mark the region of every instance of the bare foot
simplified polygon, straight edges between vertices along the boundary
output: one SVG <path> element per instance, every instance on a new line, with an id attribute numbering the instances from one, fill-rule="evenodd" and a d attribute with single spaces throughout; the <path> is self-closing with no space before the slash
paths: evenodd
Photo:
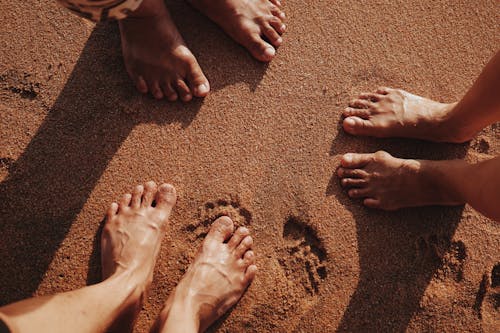
<path id="1" fill-rule="evenodd" d="M 467 141 L 473 137 L 469 134 L 464 136 L 460 128 L 452 125 L 450 120 L 456 103 L 446 104 L 433 101 L 410 93 L 403 90 L 381 87 L 374 93 L 364 93 L 350 103 L 343 113 L 344 117 L 343 126 L 346 132 L 355 135 L 382 137 L 406 137 L 441 142 L 452 142 L 459 143 Z"/>
<path id="2" fill-rule="evenodd" d="M 341 185 L 348 190 L 348 195 L 352 198 L 362 198 L 365 206 L 372 208 L 377 208 L 385 210 L 395 210 L 399 208 L 432 205 L 459 205 L 465 202 L 447 180 L 452 173 L 462 173 L 467 166 L 466 162 L 457 160 L 451 161 L 429 161 L 397 159 L 382 150 L 373 154 L 358 154 L 350 153 L 344 155 L 341 161 L 341 167 L 336 171 L 341 180 Z"/>
<path id="3" fill-rule="evenodd" d="M 136 186 L 132 194 L 124 194 L 119 203 L 112 203 L 106 214 L 106 221 L 101 238 L 101 251 L 102 273 L 103 280 L 113 277 L 126 276 L 128 287 L 133 291 L 130 296 L 123 312 L 108 331 L 113 332 L 127 332 L 132 331 L 133 325 L 153 277 L 153 272 L 161 242 L 164 236 L 171 211 L 176 201 L 176 191 L 172 185 L 164 184 L 159 187 L 152 181 L 145 184 Z"/>
<path id="4" fill-rule="evenodd" d="M 206 15 L 220 26 L 228 34 L 237 42 L 247 48 L 252 55 L 257 59 L 264 62 L 272 60 L 276 52 L 275 47 L 279 47 L 282 42 L 281 34 L 283 34 L 286 28 L 283 22 L 285 15 L 280 9 L 281 5 L 280 0 L 188 0 L 193 6 Z"/>
<path id="5" fill-rule="evenodd" d="M 161 329 L 165 332 L 203 332 L 216 320 L 238 301 L 255 276 L 257 269 L 255 265 L 255 256 L 251 248 L 253 241 L 249 234 L 249 229 L 242 227 L 238 228 L 233 234 L 234 226 L 232 220 L 228 217 L 221 217 L 214 222 L 196 257 L 184 276 L 170 296 L 163 309 L 153 331 Z"/>
<path id="6" fill-rule="evenodd" d="M 169 216 L 176 201 L 176 191 L 172 185 L 164 184 L 158 187 L 154 182 L 150 181 L 144 185 L 139 185 L 135 187 L 132 194 L 124 194 L 119 203 L 112 203 L 106 215 L 106 223 L 101 237 L 102 269 L 103 280 L 114 274 L 119 274 L 124 271 L 135 272 L 149 282 L 152 278 L 155 262 L 167 225 Z"/>
<path id="7" fill-rule="evenodd" d="M 190 101 L 193 96 L 202 97 L 206 96 L 210 90 L 209 83 L 194 56 L 188 48 L 172 20 L 163 0 L 144 0 L 140 7 L 125 19 L 119 21 L 124 59 L 127 71 L 135 83 L 138 90 L 142 93 L 150 92 L 157 99 L 166 98 L 172 102 L 179 98 L 184 101 Z"/>

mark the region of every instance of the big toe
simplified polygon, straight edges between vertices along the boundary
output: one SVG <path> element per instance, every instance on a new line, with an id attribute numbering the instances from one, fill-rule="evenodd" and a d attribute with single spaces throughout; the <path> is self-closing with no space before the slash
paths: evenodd
<path id="1" fill-rule="evenodd" d="M 215 221 L 212 225 L 208 234 L 207 233 L 206 242 L 215 242 L 222 243 L 228 239 L 232 234 L 234 230 L 234 223 L 230 218 L 226 216 L 222 216 Z"/>
<path id="2" fill-rule="evenodd" d="M 367 165 L 372 159 L 372 154 L 363 154 L 351 153 L 347 153 L 342 156 L 341 163 L 342 166 L 348 168 L 361 168 Z"/>
<path id="3" fill-rule="evenodd" d="M 345 118 L 343 122 L 343 127 L 345 131 L 351 134 L 356 135 L 371 135 L 372 133 L 373 125 L 371 121 L 369 120 L 363 119 L 357 116 L 352 116 Z"/>
<path id="4" fill-rule="evenodd" d="M 189 83 L 192 92 L 194 96 L 199 97 L 204 97 L 208 94 L 210 90 L 210 86 L 209 82 L 200 67 L 196 60 L 193 59 L 189 64 L 187 79 Z"/>

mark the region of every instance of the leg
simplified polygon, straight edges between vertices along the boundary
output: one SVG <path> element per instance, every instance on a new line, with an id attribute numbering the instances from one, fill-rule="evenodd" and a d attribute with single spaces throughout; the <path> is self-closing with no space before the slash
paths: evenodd
<path id="1" fill-rule="evenodd" d="M 457 103 L 446 104 L 437 102 L 396 89 L 386 88 L 380 88 L 374 93 L 361 94 L 358 98 L 350 103 L 350 107 L 346 108 L 343 113 L 345 117 L 343 124 L 344 129 L 350 134 L 379 137 L 406 137 L 443 142 L 464 142 L 470 140 L 475 134 L 486 126 L 500 120 L 500 95 L 497 90 L 500 85 L 500 52 L 498 52 L 483 70 L 474 84 L 462 99 Z"/>
<path id="2" fill-rule="evenodd" d="M 381 151 L 373 154 L 354 154 L 350 153 L 343 156 L 340 167 L 337 172 L 341 180 L 341 185 L 348 190 L 348 195 L 353 198 L 362 198 L 365 205 L 372 208 L 378 208 L 386 210 L 394 210 L 404 207 L 409 207 L 431 205 L 458 205 L 467 203 L 488 217 L 500 221 L 500 208 L 497 203 L 498 193 L 500 186 L 500 157 L 495 158 L 472 165 L 460 160 L 444 161 L 431 161 L 398 159 L 385 152 Z"/>
<path id="3" fill-rule="evenodd" d="M 283 22 L 285 15 L 280 9 L 281 5 L 279 0 L 188 0 L 193 6 L 206 15 L 220 26 L 228 34 L 237 42 L 249 50 L 250 53 L 257 59 L 264 62 L 270 61 L 275 55 L 275 47 L 281 46 L 282 40 L 280 35 L 284 33 L 285 29 Z"/>
<path id="4" fill-rule="evenodd" d="M 141 6 L 127 17 L 119 22 L 124 60 L 128 72 L 136 84 L 138 90 L 143 93 L 150 92 L 155 98 L 160 99 L 165 97 L 172 102 L 179 98 L 183 101 L 190 101 L 193 96 L 204 97 L 209 93 L 209 84 L 194 56 L 188 48 L 172 20 L 163 0 L 143 0 Z"/>
<path id="5" fill-rule="evenodd" d="M 170 185 L 164 184 L 157 189 L 153 182 L 148 182 L 145 187 L 137 186 L 133 193 L 124 195 L 119 204 L 113 203 L 107 213 L 105 226 L 103 230 L 101 241 L 103 282 L 74 291 L 25 300 L 0 308 L 1 317 L 13 332 L 103 332 L 113 328 L 120 332 L 131 331 L 136 316 L 152 279 L 153 269 L 170 213 L 175 203 L 176 198 L 175 189 Z M 128 318 L 124 323 L 117 321 L 126 314 Z M 152 207 L 155 199 L 156 205 Z"/>
<path id="6" fill-rule="evenodd" d="M 214 222 L 202 246 L 193 262 L 184 276 L 168 299 L 152 330 L 154 332 L 203 332 L 216 320 L 239 300 L 254 277 L 257 270 L 254 253 L 250 250 L 253 241 L 247 228 L 239 227 L 233 235 L 233 222 L 227 217 L 222 217 Z"/>

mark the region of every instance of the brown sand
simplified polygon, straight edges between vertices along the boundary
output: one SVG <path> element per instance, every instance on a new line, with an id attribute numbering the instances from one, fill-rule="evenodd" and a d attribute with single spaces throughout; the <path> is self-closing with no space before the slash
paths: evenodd
<path id="1" fill-rule="evenodd" d="M 286 2 L 288 32 L 275 60 L 269 66 L 256 62 L 209 21 L 180 0 L 169 2 L 180 29 L 214 87 L 209 97 L 188 104 L 161 102 L 137 95 L 124 72 L 116 23 L 94 25 L 70 14 L 51 1 L 0 1 L 1 186 L 0 191 L 0 305 L 34 295 L 45 295 L 81 287 L 99 280 L 98 229 L 107 205 L 136 184 L 151 180 L 173 182 L 180 196 L 157 267 L 154 283 L 137 325 L 137 332 L 146 332 L 166 298 L 187 267 L 211 221 L 224 211 L 253 230 L 260 273 L 241 301 L 214 329 L 219 332 L 448 331 L 494 331 L 500 325 L 494 285 L 500 283 L 498 275 L 491 276 L 493 266 L 500 261 L 500 225 L 466 207 L 409 209 L 390 214 L 366 209 L 346 197 L 334 174 L 340 155 L 348 151 L 369 152 L 384 149 L 398 156 L 437 159 L 464 158 L 472 162 L 500 154 L 500 127 L 493 125 L 467 145 L 433 144 L 410 140 L 377 140 L 349 137 L 339 127 L 341 110 L 355 94 L 384 85 L 398 87 L 446 102 L 460 98 L 498 47 L 500 14 L 496 1 L 358 1 L 307 0 Z"/>

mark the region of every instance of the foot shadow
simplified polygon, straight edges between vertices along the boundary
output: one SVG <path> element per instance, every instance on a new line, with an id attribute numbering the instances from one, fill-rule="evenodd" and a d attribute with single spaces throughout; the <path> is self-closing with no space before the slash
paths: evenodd
<path id="1" fill-rule="evenodd" d="M 326 196 L 333 195 L 352 213 L 356 223 L 360 273 L 357 286 L 344 313 L 337 331 L 342 332 L 363 332 L 367 331 L 388 332 L 400 332 L 405 331 L 413 315 L 419 308 L 420 301 L 431 279 L 442 264 L 443 257 L 452 244 L 452 239 L 462 214 L 463 206 L 455 207 L 430 207 L 405 209 L 394 212 L 386 212 L 374 210 L 363 207 L 361 201 L 350 199 L 341 187 L 335 170 L 326 189 Z M 468 145 L 438 144 L 406 139 L 380 139 L 355 137 L 345 133 L 339 123 L 337 136 L 333 141 L 330 154 L 340 160 L 341 155 L 348 152 L 374 152 L 378 150 L 386 150 L 395 157 L 427 159 L 441 159 L 464 158 Z"/>
<path id="2" fill-rule="evenodd" d="M 8 175 L 0 185 L 0 213 L 3 220 L 0 226 L 1 243 L 0 280 L 0 306 L 33 296 L 55 254 L 110 161 L 136 125 L 146 123 L 165 125 L 176 123 L 187 129 L 204 103 L 202 99 L 197 99 L 189 103 L 157 101 L 136 92 L 125 71 L 121 54 L 118 28 L 115 22 L 97 25 L 91 34 L 65 86 L 26 149 L 16 161 L 8 161 Z M 208 77 L 217 77 L 218 83 L 211 86 L 213 91 L 238 82 L 247 84 L 255 89 L 265 73 L 266 66 L 248 57 L 241 57 L 236 45 L 228 44 L 218 50 L 221 33 L 210 35 L 209 31 L 216 31 L 206 19 L 198 27 L 196 41 L 201 41 L 196 50 L 204 50 L 202 62 L 213 63 L 206 71 Z M 94 250 L 89 263 L 89 283 L 99 281 L 96 266 L 100 262 L 98 245 L 100 237 L 96 236 L 94 243 Z M 188 13 L 179 25 L 193 30 L 192 19 L 198 19 L 197 14 L 185 4 L 175 4 Z M 229 61 L 242 75 L 231 78 L 220 59 Z M 220 52 L 227 53 L 222 58 Z"/>

